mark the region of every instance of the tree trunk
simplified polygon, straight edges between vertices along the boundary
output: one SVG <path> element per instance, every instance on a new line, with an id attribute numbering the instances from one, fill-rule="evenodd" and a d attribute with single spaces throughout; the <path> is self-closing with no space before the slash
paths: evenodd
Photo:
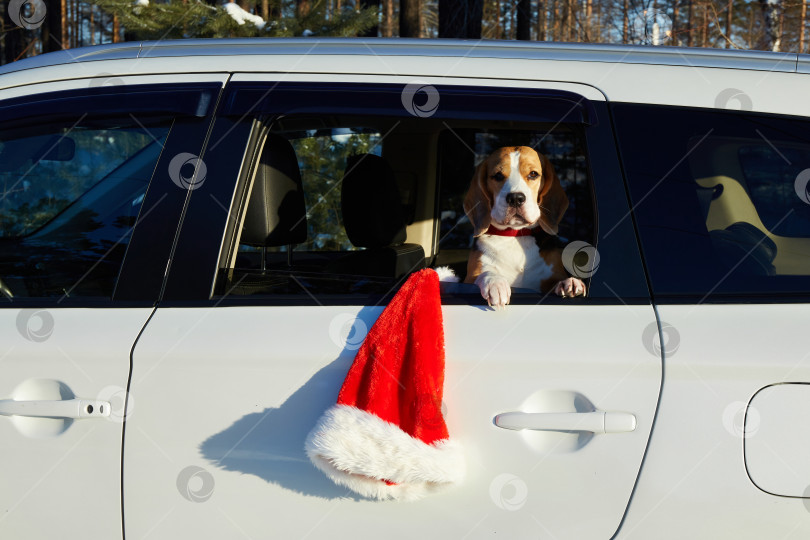
<path id="1" fill-rule="evenodd" d="M 691 47 L 693 42 L 693 33 L 694 29 L 693 24 L 693 0 L 687 0 L 688 5 L 687 24 L 687 47 Z"/>
<path id="2" fill-rule="evenodd" d="M 298 19 L 305 17 L 310 13 L 311 9 L 311 0 L 296 0 L 296 4 L 295 15 Z"/>
<path id="3" fill-rule="evenodd" d="M 521 40 L 531 40 L 531 0 L 518 0 L 517 9 L 516 39 Z"/>
<path id="4" fill-rule="evenodd" d="M 558 41 L 559 37 L 558 32 L 558 23 L 557 0 L 550 0 L 550 8 L 548 11 L 548 16 L 549 18 L 547 23 L 550 35 L 551 41 Z"/>
<path id="5" fill-rule="evenodd" d="M 774 13 L 781 3 L 781 2 L 772 3 L 767 0 L 759 0 L 759 4 L 763 19 L 763 36 L 758 48 L 766 50 L 778 50 L 779 45 L 778 41 L 777 30 L 774 23 Z"/>
<path id="6" fill-rule="evenodd" d="M 43 52 L 57 51 L 63 49 L 63 2 L 56 1 L 49 4 L 48 7 L 46 23 L 42 27 L 42 48 Z M 93 7 L 91 4 L 91 20 L 90 25 L 93 30 L 93 24 L 92 20 L 93 12 Z"/>
<path id="7" fill-rule="evenodd" d="M 622 44 L 629 44 L 629 38 L 628 34 L 629 28 L 629 0 L 624 0 L 623 9 L 623 21 Z"/>
<path id="8" fill-rule="evenodd" d="M 546 41 L 546 8 L 544 0 L 538 0 L 538 5 L 537 10 L 538 14 L 537 29 L 537 41 Z"/>
<path id="9" fill-rule="evenodd" d="M 572 7 L 573 0 L 565 0 L 565 7 L 566 10 L 565 15 L 565 19 L 566 23 L 565 26 L 566 30 L 565 32 L 565 36 L 566 41 L 574 41 L 573 36 L 573 30 L 574 26 L 573 21 L 573 5 Z"/>
<path id="10" fill-rule="evenodd" d="M 77 18 L 79 46 L 84 46 L 84 14 L 83 7 L 81 2 L 77 0 Z"/>
<path id="11" fill-rule="evenodd" d="M 496 30 L 495 34 L 494 39 L 504 39 L 503 31 L 502 14 L 502 9 L 501 0 L 495 0 L 495 14 Z"/>
<path id="12" fill-rule="evenodd" d="M 781 51 L 781 44 L 783 39 L 784 33 L 784 10 L 781 2 L 777 4 L 776 8 L 778 11 L 778 18 L 779 20 L 777 37 L 774 44 L 773 51 Z"/>
<path id="13" fill-rule="evenodd" d="M 709 20 L 708 5 L 704 4 L 703 9 L 703 16 L 702 29 L 701 27 L 702 32 L 701 47 L 708 47 L 708 30 Z"/>
<path id="14" fill-rule="evenodd" d="M 420 37 L 420 0 L 400 0 L 400 10 L 399 33 L 400 37 Z"/>
<path id="15" fill-rule="evenodd" d="M 483 0 L 439 0 L 438 8 L 439 24 L 439 38 L 457 38 L 480 39 L 482 30 L 483 9 L 484 5 Z"/>
<path id="16" fill-rule="evenodd" d="M 672 33 L 672 41 L 675 46 L 680 46 L 679 31 L 679 16 L 680 0 L 674 0 L 673 3 Z"/>
<path id="17" fill-rule="evenodd" d="M 79 29 L 80 27 L 79 0 L 74 0 L 71 13 L 72 27 L 71 32 L 73 44 L 74 48 L 81 46 L 80 39 L 79 41 L 80 35 Z"/>
<path id="18" fill-rule="evenodd" d="M 271 20 L 277 20 L 281 19 L 282 13 L 282 8 L 280 0 L 270 0 L 269 7 L 268 21 Z M 336 13 L 340 11 L 340 1 L 338 0 L 338 5 L 336 9 Z"/>
<path id="19" fill-rule="evenodd" d="M 394 0 L 383 0 L 383 12 L 382 35 L 384 37 L 393 37 L 394 33 Z"/>
<path id="20" fill-rule="evenodd" d="M 731 29 L 733 13 L 733 0 L 728 0 L 728 5 L 727 12 L 725 33 L 726 41 L 725 48 L 730 48 L 731 42 Z"/>
<path id="21" fill-rule="evenodd" d="M 585 18 L 582 26 L 583 26 L 584 39 L 582 41 L 592 42 L 593 15 L 593 0 L 587 0 L 586 3 Z"/>
<path id="22" fill-rule="evenodd" d="M 806 17 L 806 13 L 807 3 L 803 1 L 802 3 L 800 17 L 800 25 L 799 48 L 799 52 L 801 55 L 804 51 L 805 45 L 805 35 Z"/>
<path id="23" fill-rule="evenodd" d="M 112 38 L 114 44 L 120 42 L 120 23 L 119 19 L 117 15 L 113 15 L 113 34 Z"/>

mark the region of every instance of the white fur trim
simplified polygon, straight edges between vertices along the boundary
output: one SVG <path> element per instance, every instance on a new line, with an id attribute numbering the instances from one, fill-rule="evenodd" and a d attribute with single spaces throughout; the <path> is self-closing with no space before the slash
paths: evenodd
<path id="1" fill-rule="evenodd" d="M 459 279 L 451 268 L 447 266 L 438 267 L 433 269 L 438 275 L 439 281 L 444 282 L 450 282 L 455 283 L 459 282 Z"/>
<path id="2" fill-rule="evenodd" d="M 410 436 L 395 425 L 356 407 L 339 404 L 327 409 L 307 438 L 304 449 L 313 464 L 335 482 L 348 487 L 363 496 L 380 499 L 416 500 L 462 480 L 465 472 L 465 463 L 461 446 L 448 439 L 429 444 Z M 396 483 L 392 485 L 385 484 L 384 479 Z"/>

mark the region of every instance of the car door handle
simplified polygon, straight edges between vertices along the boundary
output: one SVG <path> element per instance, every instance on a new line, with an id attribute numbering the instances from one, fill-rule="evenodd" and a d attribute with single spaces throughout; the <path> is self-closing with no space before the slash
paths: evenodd
<path id="1" fill-rule="evenodd" d="M 80 399 L 21 401 L 7 399 L 0 401 L 0 415 L 7 416 L 42 417 L 80 419 L 85 418 L 108 417 L 110 413 L 110 403 L 105 401 Z"/>
<path id="2" fill-rule="evenodd" d="M 621 412 L 594 411 L 579 413 L 538 413 L 508 412 L 497 415 L 493 420 L 496 426 L 506 429 L 517 430 L 564 431 L 577 431 L 599 433 L 618 433 L 634 431 L 637 425 L 636 418 L 633 414 Z"/>

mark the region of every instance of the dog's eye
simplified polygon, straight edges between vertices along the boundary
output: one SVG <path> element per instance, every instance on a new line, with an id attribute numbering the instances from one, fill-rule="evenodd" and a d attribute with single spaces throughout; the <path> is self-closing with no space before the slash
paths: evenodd
<path id="1" fill-rule="evenodd" d="M 497 172 L 491 177 L 495 180 L 499 182 L 502 182 L 505 178 L 505 177 L 501 172 Z"/>
<path id="2" fill-rule="evenodd" d="M 526 176 L 530 179 L 535 179 L 539 177 L 539 173 L 535 172 L 537 171 L 532 171 Z"/>

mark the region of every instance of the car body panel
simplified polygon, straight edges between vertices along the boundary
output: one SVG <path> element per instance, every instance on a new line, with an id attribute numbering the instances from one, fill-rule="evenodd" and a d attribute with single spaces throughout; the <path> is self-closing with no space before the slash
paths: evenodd
<path id="1" fill-rule="evenodd" d="M 786 53 L 744 52 L 653 47 L 632 47 L 610 46 L 588 48 L 581 45 L 489 44 L 450 41 L 445 45 L 410 43 L 411 49 L 380 40 L 251 41 L 213 42 L 200 40 L 189 43 L 146 43 L 131 52 L 137 59 L 87 61 L 51 66 L 46 69 L 25 69 L 26 64 L 36 66 L 47 58 L 21 64 L 3 75 L 3 87 L 41 82 L 45 71 L 53 81 L 80 77 L 105 77 L 111 73 L 146 74 L 258 72 L 283 74 L 308 73 L 418 77 L 453 77 L 498 80 L 506 74 L 508 78 L 538 81 L 579 83 L 595 87 L 613 101 L 715 108 L 745 108 L 751 101 L 759 112 L 810 115 L 810 106 L 803 98 L 802 89 L 790 83 L 805 75 L 797 72 L 798 55 Z M 223 54 L 229 46 L 239 54 Z M 749 98 L 740 101 L 740 91 Z"/>
<path id="2" fill-rule="evenodd" d="M 608 538 L 616 530 L 630 496 L 652 424 L 660 382 L 660 358 L 647 351 L 638 337 L 654 320 L 651 306 L 512 306 L 503 314 L 472 306 L 444 306 L 447 364 L 444 402 L 450 435 L 464 446 L 469 470 L 462 485 L 416 503 L 382 503 L 359 499 L 335 485 L 309 463 L 303 449 L 304 438 L 325 408 L 332 405 L 359 343 L 355 334 L 345 342 L 348 327 L 359 333 L 372 326 L 382 307 L 280 307 L 159 308 L 135 347 L 131 396 L 164 396 L 160 399 L 142 399 L 127 425 L 124 477 L 125 517 L 127 535 L 227 537 L 241 532 L 251 537 L 292 536 L 334 537 L 366 535 L 356 530 L 360 520 L 371 530 L 387 528 L 392 539 L 428 534 L 475 538 L 498 534 L 513 538 Z M 590 410 L 591 405 L 599 410 L 630 412 L 639 422 L 634 432 L 594 435 L 511 431 L 494 426 L 493 417 L 504 412 L 570 412 Z M 596 327 L 607 317 L 621 322 L 622 331 L 594 332 L 584 340 L 575 337 L 577 325 Z M 189 467 L 198 472 L 193 481 L 187 478 Z"/>
<path id="3" fill-rule="evenodd" d="M 806 305 L 776 304 L 730 305 L 658 305 L 657 310 L 661 321 L 671 327 L 665 347 L 664 382 L 657 418 L 642 472 L 624 524 L 617 538 L 654 538 L 670 539 L 699 536 L 703 538 L 772 538 L 774 529 L 784 530 L 786 537 L 803 538 L 810 533 L 807 499 L 770 496 L 752 483 L 746 470 L 743 446 L 757 441 L 766 428 L 764 415 L 757 420 L 746 415 L 757 415 L 756 402 L 750 400 L 764 387 L 781 382 L 810 381 L 807 346 L 801 336 L 810 314 Z M 773 448 L 771 467 L 782 469 L 778 448 Z M 804 413 L 800 407 L 793 411 L 793 421 L 803 422 Z"/>
<path id="4" fill-rule="evenodd" d="M 135 340 L 152 312 L 152 308 L 86 309 L 77 308 L 13 309 L 0 309 L 0 343 L 4 343 L 0 367 L 0 399 L 35 400 L 85 399 L 106 401 L 115 404 L 111 416 L 68 421 L 50 418 L 0 417 L 0 436 L 3 442 L 0 470 L 4 487 L 0 492 L 0 536 L 7 538 L 48 538 L 80 535 L 86 538 L 116 538 L 122 535 L 120 478 L 124 403 L 130 368 L 130 352 Z"/>

